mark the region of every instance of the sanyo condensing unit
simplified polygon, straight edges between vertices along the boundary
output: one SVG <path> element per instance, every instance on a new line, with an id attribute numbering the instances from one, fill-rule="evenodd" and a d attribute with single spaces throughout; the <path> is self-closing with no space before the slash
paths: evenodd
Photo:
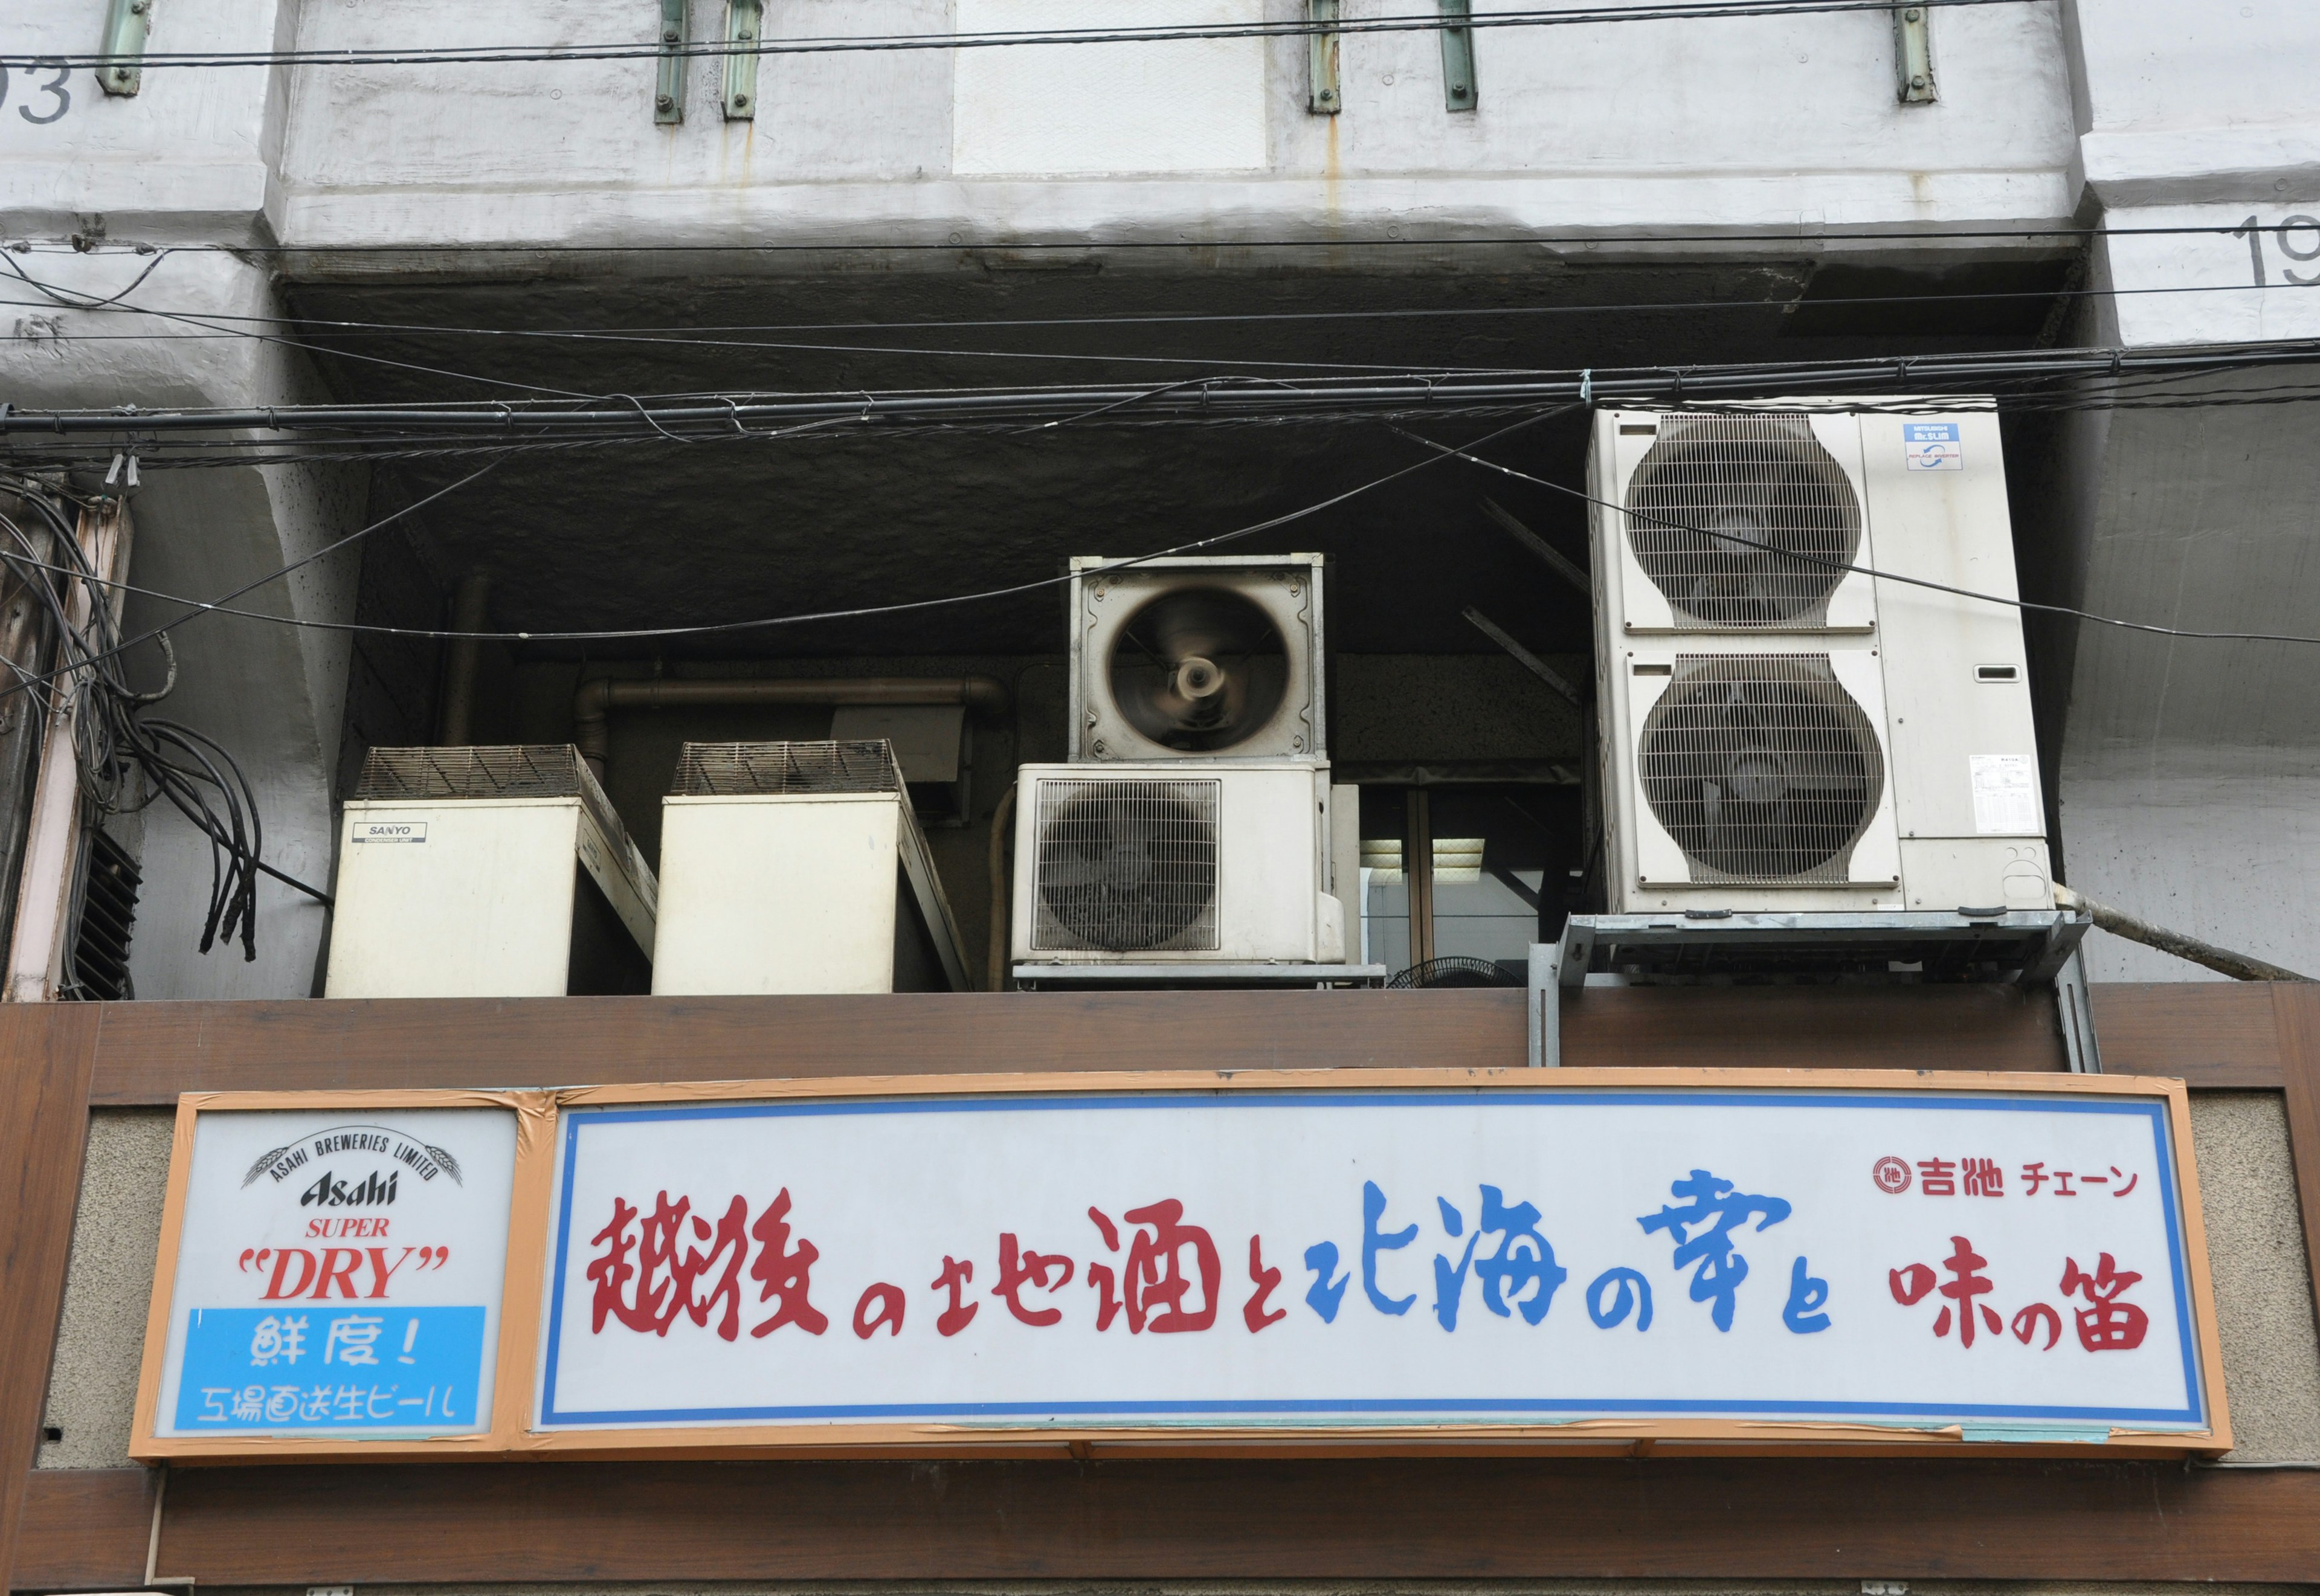
<path id="1" fill-rule="evenodd" d="M 654 936 L 656 881 L 597 783 L 574 748 L 548 746 L 372 748 L 345 811 L 325 988 L 329 997 L 530 996 L 646 992 Z"/>
<path id="2" fill-rule="evenodd" d="M 1344 958 L 1344 911 L 1328 889 L 1329 790 L 1327 769 L 1309 763 L 1206 764 L 1187 761 L 1128 765 L 1025 766 L 1020 769 L 1011 939 L 1019 964 L 1153 964 L 1341 963 Z"/>
<path id="3" fill-rule="evenodd" d="M 1596 416 L 1589 467 L 1597 604 L 1598 703 L 1610 911 L 2048 909 L 2053 903 L 2021 622 L 2015 608 L 1880 576 L 1908 577 L 2010 600 L 2016 588 L 1998 421 L 1989 410 L 1854 413 L 1810 399 L 1720 413 L 1604 412 Z"/>
<path id="4" fill-rule="evenodd" d="M 1096 556 L 1070 562 L 1072 759 L 1080 762 L 1142 762 L 1169 759 L 1311 761 L 1325 757 L 1323 639 L 1319 586 L 1324 560 L 1319 555 L 1156 559 L 1127 566 Z"/>
<path id="5" fill-rule="evenodd" d="M 888 740 L 684 744 L 673 788 L 662 809 L 660 910 L 652 990 L 659 994 L 866 993 L 964 990 L 968 984 L 956 930 Z"/>

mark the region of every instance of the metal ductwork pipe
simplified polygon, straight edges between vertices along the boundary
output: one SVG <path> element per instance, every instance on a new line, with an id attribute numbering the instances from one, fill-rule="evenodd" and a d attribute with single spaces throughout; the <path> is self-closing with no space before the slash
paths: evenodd
<path id="1" fill-rule="evenodd" d="M 979 676 L 945 678 L 886 677 L 657 679 L 598 678 L 583 683 L 574 695 L 575 744 L 601 783 L 609 752 L 609 713 L 616 708 L 777 705 L 960 705 L 986 713 L 1004 713 L 1010 703 L 1007 687 L 995 678 Z"/>

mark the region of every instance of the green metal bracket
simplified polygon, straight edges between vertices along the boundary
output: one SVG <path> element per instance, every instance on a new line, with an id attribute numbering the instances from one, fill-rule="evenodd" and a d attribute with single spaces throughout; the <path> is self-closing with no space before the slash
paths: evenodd
<path id="1" fill-rule="evenodd" d="M 672 124 L 683 122 L 689 59 L 682 52 L 689 33 L 688 0 L 660 0 L 660 23 L 654 112 L 656 123 Z"/>
<path id="2" fill-rule="evenodd" d="M 1308 20 L 1314 29 L 1309 35 L 1310 110 L 1316 114 L 1336 115 L 1341 111 L 1340 72 L 1340 36 L 1331 29 L 1340 20 L 1340 0 L 1307 0 Z"/>
<path id="3" fill-rule="evenodd" d="M 757 51 L 763 23 L 763 0 L 728 0 L 726 38 L 727 45 L 748 47 L 724 56 L 722 109 L 726 120 L 753 120 L 757 111 L 759 56 Z"/>
<path id="4" fill-rule="evenodd" d="M 101 53 L 107 59 L 97 74 L 100 86 L 108 95 L 135 96 L 141 87 L 141 59 L 149 34 L 152 0 L 109 0 Z"/>
<path id="5" fill-rule="evenodd" d="M 1441 32 L 1445 109 L 1453 113 L 1474 111 L 1477 102 L 1473 33 L 1469 23 L 1471 0 L 1440 0 L 1439 8 L 1445 24 Z"/>
<path id="6" fill-rule="evenodd" d="M 1894 14 L 1898 96 L 1903 104 L 1930 104 L 1938 99 L 1934 70 L 1928 9 L 1926 5 L 1896 6 Z"/>

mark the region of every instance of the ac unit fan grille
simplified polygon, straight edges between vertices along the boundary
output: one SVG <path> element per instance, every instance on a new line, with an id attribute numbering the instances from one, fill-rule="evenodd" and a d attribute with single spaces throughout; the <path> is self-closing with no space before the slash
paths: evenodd
<path id="1" fill-rule="evenodd" d="M 1773 884 L 1847 881 L 1852 849 L 1878 810 L 1886 780 L 1878 734 L 1865 712 L 1836 679 L 1826 655 L 1679 656 L 1669 687 L 1645 719 L 1638 739 L 1638 768 L 1643 793 L 1654 814 L 1683 852 L 1695 882 Z"/>
<path id="2" fill-rule="evenodd" d="M 1658 438 L 1639 464 L 1627 490 L 1627 533 L 1634 556 L 1683 622 L 1703 627 L 1772 629 L 1826 625 L 1828 600 L 1858 557 L 1862 528 L 1860 500 L 1842 467 L 1799 415 L 1701 415 L 1662 417 Z"/>
<path id="3" fill-rule="evenodd" d="M 1219 820 L 1221 784 L 1214 780 L 1047 780 L 1038 784 L 1032 948 L 1045 951 L 1157 952 L 1218 949 Z"/>
<path id="4" fill-rule="evenodd" d="M 683 744 L 671 794 L 683 796 L 893 793 L 902 790 L 902 780 L 889 742 L 882 739 Z"/>

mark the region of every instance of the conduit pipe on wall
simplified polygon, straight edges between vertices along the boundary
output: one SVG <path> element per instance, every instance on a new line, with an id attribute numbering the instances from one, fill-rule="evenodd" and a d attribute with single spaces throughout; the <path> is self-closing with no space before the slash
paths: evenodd
<path id="1" fill-rule="evenodd" d="M 609 750 L 609 712 L 616 708 L 787 705 L 963 705 L 973 711 L 1001 714 L 1010 703 L 1006 686 L 993 677 L 975 676 L 944 678 L 889 677 L 639 679 L 598 678 L 583 683 L 574 696 L 575 744 L 600 782 L 603 779 Z"/>

